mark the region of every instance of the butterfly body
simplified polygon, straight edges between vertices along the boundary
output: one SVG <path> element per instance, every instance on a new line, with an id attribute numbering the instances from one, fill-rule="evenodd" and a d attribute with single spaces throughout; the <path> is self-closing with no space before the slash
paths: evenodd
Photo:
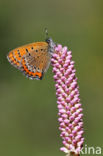
<path id="1" fill-rule="evenodd" d="M 54 50 L 54 45 L 55 47 L 54 41 L 53 43 L 52 39 L 49 39 L 45 42 L 36 42 L 22 46 L 10 51 L 7 57 L 10 63 L 24 73 L 26 76 L 27 77 L 31 79 L 42 79 L 43 75 L 47 70 L 50 64 L 51 60 L 51 55 Z"/>

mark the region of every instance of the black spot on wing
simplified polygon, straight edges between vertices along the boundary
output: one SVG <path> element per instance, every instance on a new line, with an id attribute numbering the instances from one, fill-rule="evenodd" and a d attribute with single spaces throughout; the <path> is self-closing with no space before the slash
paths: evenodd
<path id="1" fill-rule="evenodd" d="M 32 50 L 35 48 L 31 47 Z"/>
<path id="2" fill-rule="evenodd" d="M 25 49 L 29 56 L 31 56 L 31 54 L 30 54 L 28 49 L 27 48 Z"/>
<path id="3" fill-rule="evenodd" d="M 35 51 L 38 52 L 37 48 Z"/>
<path id="4" fill-rule="evenodd" d="M 28 51 L 27 47 L 26 49 L 25 49 L 27 53 Z"/>
<path id="5" fill-rule="evenodd" d="M 21 55 L 19 49 L 17 51 L 19 57 L 21 57 Z"/>

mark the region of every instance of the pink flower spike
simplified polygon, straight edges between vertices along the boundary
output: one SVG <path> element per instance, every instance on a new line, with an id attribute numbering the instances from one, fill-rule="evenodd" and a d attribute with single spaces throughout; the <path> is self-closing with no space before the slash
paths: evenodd
<path id="1" fill-rule="evenodd" d="M 68 155 L 66 156 L 79 156 L 80 154 L 81 148 L 82 150 L 84 140 L 83 135 L 84 131 L 83 130 L 83 115 L 82 111 L 83 111 L 81 103 L 80 103 L 78 86 L 77 82 L 77 78 L 75 73 L 76 71 L 74 67 L 75 62 L 73 61 L 72 60 L 72 52 L 70 51 L 68 51 L 67 47 L 63 47 L 60 44 L 55 47 L 55 50 L 52 56 L 51 62 L 52 62 L 54 77 L 56 92 L 58 108 L 59 112 L 58 110 L 59 120 L 58 118 L 59 124 L 60 124 L 59 129 L 61 132 L 60 136 L 62 137 L 64 147 L 63 147 L 59 149 Z"/>

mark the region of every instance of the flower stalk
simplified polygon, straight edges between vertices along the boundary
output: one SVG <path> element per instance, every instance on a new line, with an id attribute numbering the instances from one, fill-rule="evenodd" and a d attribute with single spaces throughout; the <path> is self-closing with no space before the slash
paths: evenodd
<path id="1" fill-rule="evenodd" d="M 59 119 L 58 117 L 59 125 L 60 123 L 59 129 L 61 132 L 61 134 L 60 135 L 63 141 L 63 145 L 65 145 L 59 149 L 67 154 L 66 156 L 79 156 L 83 145 L 84 140 L 83 135 L 83 121 L 82 117 L 83 117 L 82 109 L 79 97 L 79 93 L 77 81 L 77 77 L 75 75 L 76 69 L 75 71 L 74 65 L 74 61 L 72 61 L 72 52 L 70 51 L 68 51 L 67 47 L 62 47 L 62 45 L 57 45 L 55 48 L 55 52 L 53 53 L 51 61 L 52 63 L 54 76 L 56 92 L 58 108 L 58 113 Z"/>

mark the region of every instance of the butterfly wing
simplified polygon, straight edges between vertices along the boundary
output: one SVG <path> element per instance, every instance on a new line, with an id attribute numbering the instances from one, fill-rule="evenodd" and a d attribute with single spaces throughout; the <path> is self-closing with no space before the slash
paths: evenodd
<path id="1" fill-rule="evenodd" d="M 48 44 L 45 42 L 34 42 L 36 43 L 29 44 L 15 49 L 9 52 L 8 56 L 7 57 L 10 63 L 21 71 L 28 77 L 31 79 L 42 79 L 44 72 L 46 72 L 50 64 L 51 55 L 50 54 L 48 51 Z"/>

